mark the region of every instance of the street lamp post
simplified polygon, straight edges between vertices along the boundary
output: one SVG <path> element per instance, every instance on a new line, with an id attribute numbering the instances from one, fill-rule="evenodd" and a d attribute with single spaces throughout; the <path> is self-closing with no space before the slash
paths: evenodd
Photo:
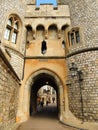
<path id="1" fill-rule="evenodd" d="M 76 76 L 78 77 L 78 79 L 80 90 L 81 106 L 82 118 L 82 124 L 84 121 L 84 117 L 83 104 L 83 99 L 82 92 L 82 88 L 81 84 L 82 86 L 83 77 L 83 73 L 80 69 L 79 71 L 77 65 L 73 62 L 72 61 L 70 68 L 69 69 L 71 73 L 71 76 L 72 78 Z"/>

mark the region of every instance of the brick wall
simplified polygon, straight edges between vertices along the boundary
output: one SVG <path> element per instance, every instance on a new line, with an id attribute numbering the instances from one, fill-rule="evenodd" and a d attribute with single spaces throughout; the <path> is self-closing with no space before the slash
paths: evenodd
<path id="1" fill-rule="evenodd" d="M 2 52 L 0 48 L 0 100 L 1 98 L 0 103 L 0 130 L 4 130 L 9 128 L 7 127 L 11 127 L 11 124 L 12 126 L 15 122 L 16 118 L 17 107 L 18 99 L 19 81 L 19 78 L 17 76 L 9 63 Z"/>

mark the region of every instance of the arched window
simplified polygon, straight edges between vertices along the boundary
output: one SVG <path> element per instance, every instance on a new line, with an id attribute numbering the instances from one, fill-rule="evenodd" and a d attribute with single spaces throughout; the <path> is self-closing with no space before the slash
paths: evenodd
<path id="1" fill-rule="evenodd" d="M 57 26 L 53 24 L 54 25 L 50 25 L 48 29 L 49 39 L 57 39 L 57 36 L 58 30 Z"/>
<path id="2" fill-rule="evenodd" d="M 9 41 L 9 43 L 13 43 L 16 44 L 17 43 L 17 39 L 19 31 L 19 20 L 16 16 L 12 16 L 8 19 L 7 23 L 4 35 L 4 39 L 7 41 Z"/>

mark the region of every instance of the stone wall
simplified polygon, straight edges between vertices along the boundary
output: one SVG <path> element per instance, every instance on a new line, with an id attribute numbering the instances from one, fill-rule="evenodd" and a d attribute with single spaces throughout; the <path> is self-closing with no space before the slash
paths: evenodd
<path id="1" fill-rule="evenodd" d="M 97 39 L 98 31 L 98 12 L 97 14 L 98 10 L 98 4 L 97 0 L 93 1 L 94 0 L 80 0 L 82 1 L 78 0 L 58 0 L 59 4 L 60 3 L 68 4 L 70 9 L 70 11 L 71 23 L 73 27 L 76 26 L 80 27 L 81 35 L 81 44 L 76 46 L 74 46 L 70 48 L 68 49 L 70 49 L 70 53 L 76 51 L 83 49 L 88 48 L 98 47 L 98 37 Z"/>
<path id="2" fill-rule="evenodd" d="M 68 86 L 67 84 L 69 96 L 69 107 L 70 109 L 74 114 L 77 118 L 82 118 L 86 121 L 98 121 L 98 52 L 97 50 L 95 51 L 90 51 L 82 53 L 80 53 L 71 57 L 67 59 L 67 61 L 68 67 L 71 63 L 71 61 L 74 61 L 76 64 L 79 70 L 82 70 L 83 74 L 83 76 L 84 80 L 81 82 L 79 82 L 77 77 L 72 78 L 70 75 L 71 74 L 69 71 L 69 79 L 70 83 Z M 81 95 L 83 99 L 83 102 L 81 102 Z M 82 113 L 82 109 L 83 107 L 83 111 Z"/>
<path id="3" fill-rule="evenodd" d="M 0 38 L 1 36 L 4 37 L 2 35 L 4 34 L 2 33 L 4 28 L 5 28 L 6 24 L 6 20 L 8 16 L 12 13 L 13 14 L 18 14 L 16 15 L 20 16 L 21 19 L 23 19 L 25 12 L 24 8 L 25 10 L 25 5 L 19 0 L 14 0 L 13 2 L 10 0 L 3 0 L 5 1 L 1 0 L 0 3 L 0 13 L 1 11 L 0 16 Z"/>
<path id="4" fill-rule="evenodd" d="M 66 58 L 68 65 L 70 64 L 73 59 L 76 64 L 77 64 L 78 68 L 82 70 L 84 75 L 84 79 L 82 83 L 83 84 L 79 84 L 77 77 L 76 76 L 73 80 L 70 76 L 70 72 L 68 72 L 69 76 L 68 80 L 72 83 L 68 85 L 69 99 L 69 107 L 70 109 L 77 118 L 85 118 L 86 121 L 97 121 L 98 119 L 98 73 L 97 75 L 98 69 L 98 4 L 97 0 L 58 0 L 58 4 L 62 4 L 61 3 L 69 5 L 70 12 L 71 24 L 72 27 L 76 26 L 80 27 L 81 35 L 81 43 L 74 46 L 69 47 L 69 52 Z M 0 97 L 1 95 L 0 111 L 1 115 L 0 116 L 0 126 L 2 130 L 7 126 L 12 123 L 12 125 L 15 121 L 16 109 L 18 99 L 16 102 L 16 100 L 18 91 L 18 87 L 19 85 L 15 77 L 17 77 L 14 72 L 12 68 L 8 69 L 9 68 L 6 64 L 2 59 L 1 54 L 0 56 Z M 18 50 L 10 49 L 12 48 L 7 48 L 7 49 L 11 55 L 11 59 L 10 61 L 14 69 L 18 75 L 20 79 L 22 79 L 23 67 L 23 61 L 24 63 L 23 57 L 25 50 L 26 37 L 24 21 L 25 11 L 25 2 L 28 3 L 33 3 L 36 1 L 29 0 L 23 1 L 25 0 L 15 0 L 11 2 L 11 0 L 0 0 L 0 40 L 3 41 L 4 29 L 5 29 L 8 16 L 12 13 L 17 14 L 20 18 L 21 19 L 23 28 L 20 42 L 20 46 Z M 81 85 L 82 89 L 81 92 L 82 92 L 83 100 L 83 112 L 81 108 L 81 104 L 80 100 L 81 100 L 80 86 Z"/>
<path id="5" fill-rule="evenodd" d="M 82 119 L 86 121 L 98 121 L 98 85 L 97 87 L 98 82 L 98 78 L 97 74 L 98 68 L 98 60 L 97 62 L 98 56 L 98 37 L 97 39 L 98 32 L 98 4 L 96 0 L 95 1 L 89 0 L 58 0 L 58 3 L 59 5 L 64 4 L 69 5 L 70 14 L 71 22 L 71 26 L 74 27 L 76 27 L 75 26 L 80 28 L 81 36 L 80 34 L 81 41 L 79 44 L 75 45 L 69 47 L 69 52 L 66 57 L 68 68 L 70 63 L 71 65 L 71 61 L 73 61 L 77 64 L 78 68 L 82 70 L 84 75 L 84 79 L 82 83 L 78 82 L 78 78 L 76 77 L 72 79 L 70 76 L 70 72 L 68 72 L 68 81 L 72 84 L 68 84 L 69 109 L 71 110 L 71 111 L 77 118 Z M 83 102 L 81 102 L 81 95 L 83 99 Z M 27 9 L 28 11 L 29 13 L 29 9 Z"/>
<path id="6" fill-rule="evenodd" d="M 18 101 L 18 97 L 19 83 L 19 79 L 14 71 L 8 61 L 5 57 L 4 53 L 2 51 L 0 47 L 0 100 L 1 98 L 0 103 L 0 130 L 4 130 L 6 129 L 8 130 L 8 127 L 12 127 L 10 126 L 14 124 L 16 120 L 16 116 Z"/>
<path id="7" fill-rule="evenodd" d="M 98 121 L 98 73 L 98 36 L 97 38 L 98 32 L 98 1 L 96 0 L 95 1 L 91 0 L 59 0 L 59 4 L 60 3 L 68 4 L 70 9 L 71 25 L 73 27 L 77 26 L 80 27 L 81 36 L 81 40 L 80 44 L 74 45 L 69 47 L 69 52 L 66 59 L 67 60 L 68 70 L 71 63 L 73 61 L 77 64 L 78 68 L 82 70 L 84 75 L 84 79 L 82 83 L 79 83 L 77 77 L 76 77 L 72 79 L 70 76 L 70 71 L 68 71 L 68 82 L 71 82 L 68 84 L 69 100 L 69 107 L 70 109 L 77 118 L 84 118 L 86 122 L 87 121 Z M 83 99 L 83 103 L 81 103 L 81 98 L 80 87 L 82 87 L 82 91 L 81 89 Z M 82 109 L 83 107 L 83 111 Z"/>
<path id="8" fill-rule="evenodd" d="M 8 49 L 8 47 L 7 48 L 9 52 L 11 55 L 11 62 L 10 62 L 12 65 L 14 69 L 18 75 L 21 80 L 22 78 L 23 73 L 23 69 L 24 57 L 23 57 L 25 50 L 25 42 L 26 38 L 24 22 L 22 21 L 24 21 L 25 7 L 25 3 L 22 2 L 24 1 L 16 0 L 13 1 L 9 0 L 1 0 L 0 3 L 0 13 L 1 11 L 0 16 L 0 39 L 3 45 L 4 44 L 6 45 L 5 43 L 4 40 L 4 33 L 6 26 L 9 15 L 14 14 L 18 16 L 20 18 L 22 26 L 21 27 L 21 35 L 19 40 L 18 40 L 19 42 L 17 43 L 18 47 L 19 48 L 15 48 L 13 47 L 12 49 L 11 45 L 8 45 L 7 46 L 9 46 L 10 49 Z"/>
<path id="9" fill-rule="evenodd" d="M 23 73 L 24 69 L 23 71 L 24 67 L 24 56 L 19 52 L 10 48 L 7 48 L 7 49 L 11 56 L 10 64 L 12 65 L 16 73 L 21 80 L 23 77 Z"/>

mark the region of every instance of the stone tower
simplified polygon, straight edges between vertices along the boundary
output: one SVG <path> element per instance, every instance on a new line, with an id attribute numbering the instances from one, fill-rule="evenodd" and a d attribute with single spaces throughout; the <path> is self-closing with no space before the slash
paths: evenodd
<path id="1" fill-rule="evenodd" d="M 48 82 L 48 85 L 52 86 L 56 91 L 58 99 L 57 98 L 58 106 L 58 115 L 61 120 L 63 117 L 63 113 L 65 109 L 65 106 L 68 107 L 67 101 L 67 97 L 65 100 L 65 95 L 63 95 L 64 91 L 67 95 L 67 90 L 65 82 L 66 82 L 66 65 L 65 54 L 67 53 L 66 36 L 65 38 L 67 28 L 71 25 L 70 16 L 69 6 L 65 4 L 62 4 L 56 3 L 56 7 L 54 3 L 55 1 L 53 0 L 45 3 L 42 1 L 38 1 L 39 3 L 32 2 L 28 2 L 27 6 L 26 7 L 26 11 L 24 20 L 26 29 L 26 44 L 24 72 L 24 78 L 22 82 L 22 86 L 21 86 L 24 91 L 24 95 L 23 100 L 25 99 L 24 97 L 27 97 L 26 101 L 23 101 L 26 104 L 20 104 L 21 108 L 19 114 L 20 116 L 20 113 L 23 114 L 22 118 L 27 118 L 32 112 L 36 112 L 36 104 L 37 94 L 38 90 Z M 19 121 L 21 117 L 17 117 Z M 30 95 L 30 99 L 29 97 L 28 95 Z M 30 104 L 27 103 L 30 102 Z M 39 5 L 41 6 L 36 6 Z M 29 110 L 30 107 L 30 112 Z M 22 113 L 21 111 L 22 108 Z"/>
<path id="2" fill-rule="evenodd" d="M 66 118 L 92 122 L 97 122 L 98 120 L 98 59 L 98 6 L 98 0 L 93 1 L 89 0 L 80 0 L 82 1 L 74 0 L 52 0 L 48 1 L 38 0 L 15 0 L 12 2 L 9 0 L 4 1 L 0 1 L 0 66 L 0 86 L 0 98 L 2 99 L 0 103 L 0 127 L 2 130 L 7 127 L 11 126 L 14 122 L 20 122 L 28 119 L 32 112 L 36 112 L 36 105 L 37 93 L 40 88 L 46 84 L 52 86 L 56 91 L 57 96 L 58 114 L 59 120 L 66 122 Z M 74 75 L 71 74 L 72 70 L 74 70 Z"/>

